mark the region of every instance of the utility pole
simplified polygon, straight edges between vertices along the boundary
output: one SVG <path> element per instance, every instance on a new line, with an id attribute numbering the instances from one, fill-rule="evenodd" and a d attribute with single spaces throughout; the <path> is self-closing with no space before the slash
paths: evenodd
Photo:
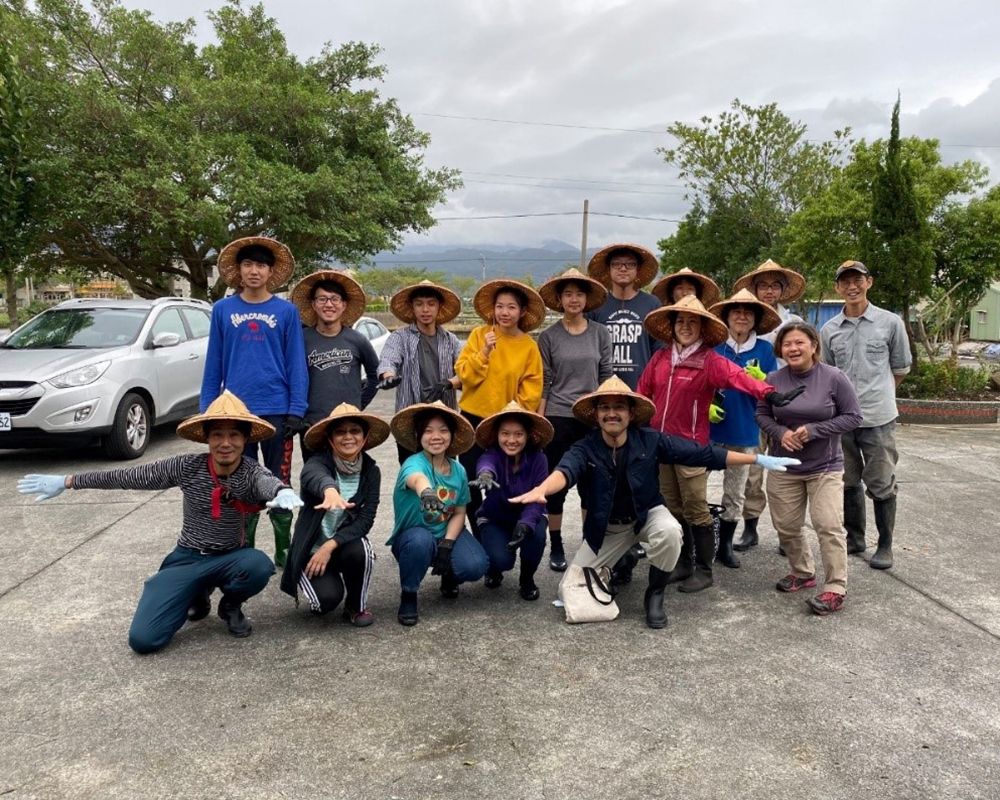
<path id="1" fill-rule="evenodd" d="M 484 283 L 486 282 L 486 260 L 483 254 L 481 253 L 479 254 L 481 265 L 481 282 Z"/>
<path id="2" fill-rule="evenodd" d="M 587 240 L 588 228 L 589 206 L 589 199 L 585 199 L 583 209 L 582 236 L 580 258 L 580 271 L 584 272 L 586 268 L 587 258 Z"/>

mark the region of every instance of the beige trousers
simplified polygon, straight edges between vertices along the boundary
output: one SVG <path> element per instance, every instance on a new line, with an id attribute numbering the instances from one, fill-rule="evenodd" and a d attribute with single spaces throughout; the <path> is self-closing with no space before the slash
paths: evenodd
<path id="1" fill-rule="evenodd" d="M 846 595 L 847 571 L 847 556 L 846 537 L 843 527 L 843 472 L 828 472 L 800 475 L 783 472 L 770 472 L 767 477 L 766 489 L 772 522 L 778 534 L 779 541 L 785 549 L 792 574 L 802 578 L 815 576 L 815 565 L 811 549 L 802 530 L 808 505 L 812 527 L 817 533 L 825 575 L 823 590 Z"/>
<path id="2" fill-rule="evenodd" d="M 670 512 L 678 519 L 682 518 L 691 525 L 712 525 L 713 521 L 707 501 L 708 470 L 703 467 L 693 467 L 676 464 L 661 464 L 659 475 L 660 491 Z"/>
<path id="3" fill-rule="evenodd" d="M 651 564 L 666 572 L 673 569 L 678 559 L 681 546 L 681 526 L 665 506 L 656 506 L 649 510 L 646 522 L 637 534 L 633 525 L 609 525 L 599 552 L 595 553 L 584 540 L 572 562 L 578 566 L 599 568 L 605 566 L 612 567 L 636 542 L 641 542 Z"/>

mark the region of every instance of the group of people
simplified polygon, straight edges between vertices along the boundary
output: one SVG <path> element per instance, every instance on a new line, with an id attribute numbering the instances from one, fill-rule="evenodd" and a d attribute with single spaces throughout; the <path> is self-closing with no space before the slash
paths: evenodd
<path id="1" fill-rule="evenodd" d="M 873 279 L 862 262 L 844 262 L 834 284 L 845 309 L 819 332 L 785 309 L 805 291 L 801 274 L 768 260 L 740 279 L 727 300 L 710 277 L 682 268 L 643 291 L 659 271 L 654 255 L 636 244 L 611 245 L 594 254 L 586 273 L 569 268 L 536 289 L 505 278 L 480 285 L 472 303 L 483 322 L 463 344 L 443 326 L 460 314 L 461 299 L 448 288 L 425 280 L 392 296 L 390 310 L 405 325 L 390 335 L 379 360 L 367 339 L 350 327 L 366 309 L 365 291 L 349 273 L 322 269 L 297 282 L 287 302 L 273 293 L 293 276 L 294 260 L 286 245 L 255 236 L 232 242 L 218 256 L 220 275 L 237 291 L 214 305 L 200 412 L 177 427 L 179 435 L 208 445 L 208 453 L 185 455 L 128 468 L 65 475 L 27 475 L 17 488 L 46 500 L 68 488 L 160 489 L 179 485 L 184 495 L 184 517 L 177 546 L 145 585 L 131 626 L 129 645 L 139 653 L 158 651 L 188 621 L 207 617 L 215 588 L 223 593 L 216 610 L 234 636 L 249 636 L 252 626 L 241 607 L 282 566 L 281 589 L 321 615 L 342 607 L 343 619 L 360 628 L 374 621 L 367 601 L 375 556 L 368 538 L 380 504 L 381 472 L 369 451 L 393 436 L 400 466 L 393 492 L 391 548 L 400 576 L 399 623 L 409 626 L 419 622 L 419 588 L 428 571 L 439 576 L 442 597 L 456 598 L 461 584 L 482 579 L 495 590 L 519 562 L 519 597 L 537 601 L 536 573 L 549 545 L 549 568 L 560 573 L 568 566 L 561 524 L 568 490 L 577 486 L 583 518 L 582 542 L 572 561 L 580 567 L 612 568 L 612 585 L 622 588 L 643 555 L 650 564 L 643 611 L 649 628 L 665 627 L 664 591 L 673 582 L 685 593 L 712 586 L 714 562 L 736 569 L 737 555 L 758 545 L 757 522 L 767 502 L 789 570 L 776 587 L 790 593 L 817 585 L 816 568 L 802 528 L 808 507 L 826 575 L 809 606 L 821 616 L 841 609 L 846 590 L 848 552 L 865 552 L 865 490 L 874 499 L 878 544 L 871 567 L 891 567 L 895 501 L 894 388 L 909 369 L 909 352 L 901 320 L 866 300 Z M 707 498 L 707 470 L 725 470 L 719 539 Z M 254 547 L 259 514 L 266 509 L 276 538 L 274 563 Z M 377 391 L 395 388 L 396 412 L 389 423 L 365 410 Z M 289 471 L 294 438 L 300 437 L 304 465 L 297 495 Z M 543 323 L 547 308 L 561 315 L 535 339 L 529 334 Z"/>

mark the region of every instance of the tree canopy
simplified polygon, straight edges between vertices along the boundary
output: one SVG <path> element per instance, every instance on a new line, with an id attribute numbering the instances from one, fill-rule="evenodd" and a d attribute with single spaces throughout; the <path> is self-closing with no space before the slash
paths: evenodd
<path id="1" fill-rule="evenodd" d="M 224 243 L 245 235 L 270 234 L 290 245 L 302 273 L 325 258 L 354 263 L 399 243 L 404 232 L 425 230 L 434 223 L 430 211 L 458 181 L 454 170 L 426 168 L 423 158 L 429 140 L 392 99 L 381 98 L 377 87 L 385 72 L 377 62 L 378 46 L 359 43 L 325 47 L 318 57 L 302 61 L 289 51 L 283 33 L 259 4 L 245 9 L 235 0 L 210 13 L 215 41 L 198 49 L 193 40 L 194 22 L 158 23 L 147 12 L 124 9 L 116 0 L 94 0 L 91 11 L 75 0 L 40 0 L 26 10 L 22 47 L 38 52 L 27 75 L 46 99 L 34 163 L 45 212 L 45 228 L 35 258 L 51 268 L 80 267 L 117 274 L 143 297 L 168 293 L 171 277 L 188 279 L 194 296 L 219 296 L 225 288 L 220 281 L 209 287 L 209 270 Z"/>

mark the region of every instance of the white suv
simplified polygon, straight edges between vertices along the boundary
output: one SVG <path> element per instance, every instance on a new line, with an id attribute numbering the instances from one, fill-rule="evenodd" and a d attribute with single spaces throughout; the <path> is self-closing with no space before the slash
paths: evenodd
<path id="1" fill-rule="evenodd" d="M 179 419 L 197 412 L 210 326 L 211 305 L 203 301 L 168 297 L 151 300 L 69 300 L 50 308 L 12 332 L 0 345 L 0 449 L 43 446 L 85 445 L 99 440 L 107 456 L 118 459 L 135 459 L 145 451 L 152 426 Z"/>

